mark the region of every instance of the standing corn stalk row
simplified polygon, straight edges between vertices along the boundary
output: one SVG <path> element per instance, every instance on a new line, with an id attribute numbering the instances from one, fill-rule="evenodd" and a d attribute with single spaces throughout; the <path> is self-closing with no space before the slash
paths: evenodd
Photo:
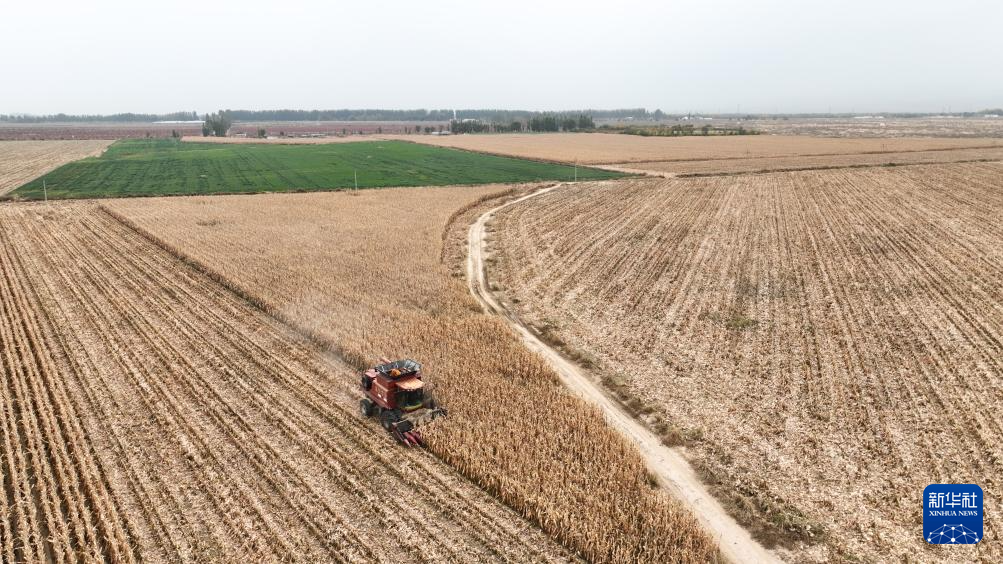
<path id="1" fill-rule="evenodd" d="M 371 191 L 358 194 L 271 195 L 253 198 L 178 198 L 144 202 L 116 201 L 105 205 L 110 211 L 184 259 L 202 267 L 216 279 L 322 343 L 359 368 L 383 355 L 421 358 L 438 399 L 450 408 L 450 417 L 437 422 L 426 435 L 431 449 L 488 491 L 534 521 L 567 546 L 592 561 L 706 561 L 716 558 L 716 547 L 692 517 L 650 484 L 638 452 L 606 424 L 598 410 L 567 394 L 543 360 L 526 350 L 504 323 L 483 313 L 441 260 L 444 231 L 457 211 L 485 197 L 510 191 L 509 186 Z"/>
<path id="2" fill-rule="evenodd" d="M 45 559 L 59 561 L 73 561 L 79 558 L 124 561 L 132 559 L 127 533 L 119 517 L 117 508 L 110 502 L 105 485 L 79 423 L 80 416 L 62 382 L 47 345 L 42 322 L 36 315 L 37 307 L 33 301 L 32 282 L 27 278 L 19 257 L 13 252 L 10 236 L 0 227 L 0 329 L 3 407 L 3 442 L 0 448 L 4 478 L 4 495 L 0 505 L 3 516 L 0 526 L 0 544 L 6 561 Z"/>
<path id="3" fill-rule="evenodd" d="M 15 204 L 0 208 L 0 460 L 3 482 L 0 498 L 0 561 L 268 561 L 279 560 L 347 562 L 395 561 L 568 561 L 568 552 L 444 464 L 421 451 L 396 451 L 389 437 L 373 431 L 355 410 L 349 368 L 324 356 L 301 337 L 90 204 Z M 396 543 L 384 543 L 382 534 L 391 527 L 402 535 Z"/>

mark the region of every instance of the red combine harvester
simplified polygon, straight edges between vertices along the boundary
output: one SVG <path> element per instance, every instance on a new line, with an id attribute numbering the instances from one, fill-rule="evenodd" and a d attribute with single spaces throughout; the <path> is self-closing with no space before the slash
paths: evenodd
<path id="1" fill-rule="evenodd" d="M 361 387 L 366 397 L 360 400 L 361 413 L 366 417 L 374 415 L 378 417 L 382 426 L 401 443 L 408 446 L 423 445 L 421 435 L 417 428 L 437 417 L 446 415 L 446 409 L 436 407 L 434 400 L 425 396 L 420 363 L 409 359 L 392 361 L 381 359 L 383 363 L 365 371 L 361 377 Z"/>

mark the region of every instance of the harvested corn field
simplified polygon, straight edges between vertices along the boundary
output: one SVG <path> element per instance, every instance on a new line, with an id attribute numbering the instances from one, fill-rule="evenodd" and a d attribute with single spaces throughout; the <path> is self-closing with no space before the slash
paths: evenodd
<path id="1" fill-rule="evenodd" d="M 319 341 L 360 369 L 382 356 L 420 358 L 437 399 L 449 408 L 449 417 L 437 421 L 424 436 L 433 452 L 587 559 L 602 562 L 708 561 L 717 557 L 717 547 L 687 512 L 651 483 L 640 456 L 631 443 L 608 427 L 599 411 L 566 392 L 544 360 L 526 350 L 504 322 L 483 312 L 442 259 L 445 233 L 455 217 L 482 200 L 512 193 L 511 186 L 393 189 L 355 193 L 295 194 L 108 201 L 107 208 L 166 247 L 213 272 L 218 279 Z M 465 236 L 467 224 L 456 227 Z"/>
<path id="2" fill-rule="evenodd" d="M 0 197 L 25 183 L 62 165 L 86 157 L 99 155 L 113 142 L 106 140 L 64 140 L 60 141 L 0 141 Z"/>
<path id="3" fill-rule="evenodd" d="M 928 151 L 916 151 L 897 153 L 871 153 L 821 156 L 773 157 L 747 159 L 718 159 L 699 161 L 662 161 L 635 163 L 621 163 L 624 168 L 641 172 L 670 173 L 679 176 L 691 176 L 803 170 L 920 164 L 997 161 L 1003 160 L 1003 147 L 998 148 L 958 149 Z"/>
<path id="4" fill-rule="evenodd" d="M 486 134 L 443 136 L 407 136 L 402 138 L 422 143 L 487 153 L 549 161 L 588 164 L 603 164 L 633 162 L 700 160 L 728 158 L 751 158 L 804 155 L 827 155 L 860 153 L 921 151 L 960 148 L 1003 147 L 1001 139 L 896 138 L 891 139 L 831 138 L 762 135 L 730 136 L 649 137 L 608 133 L 529 133 L 525 134 Z"/>
<path id="5" fill-rule="evenodd" d="M 247 302 L 90 204 L 31 205 L 11 204 L 0 208 L 0 450 L 4 489 L 0 499 L 0 558 L 3 562 L 42 561 L 315 561 L 568 561 L 572 555 L 524 519 L 425 451 L 399 448 L 380 428 L 356 415 L 355 373 Z"/>
<path id="6" fill-rule="evenodd" d="M 924 543 L 920 535 L 923 488 L 930 483 L 982 483 L 988 507 L 999 505 L 1003 454 L 1003 164 L 979 163 L 665 180 L 651 179 L 570 185 L 503 210 L 492 225 L 494 267 L 488 266 L 488 277 L 523 320 L 594 371 L 612 391 L 671 444 L 682 444 L 720 496 L 753 529 L 792 550 L 791 560 L 1001 560 L 999 515 L 986 514 L 986 541 L 978 547 L 947 552 Z"/>

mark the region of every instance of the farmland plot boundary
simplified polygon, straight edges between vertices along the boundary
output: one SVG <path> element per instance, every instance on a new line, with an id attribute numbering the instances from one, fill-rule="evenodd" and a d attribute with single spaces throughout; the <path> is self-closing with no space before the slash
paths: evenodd
<path id="1" fill-rule="evenodd" d="M 22 409 L 16 432 L 7 428 L 11 411 L 3 411 L 4 443 L 0 445 L 0 462 L 9 476 L 0 505 L 15 516 L 0 520 L 0 559 L 5 561 L 78 559 L 122 561 L 188 559 L 261 561 L 283 555 L 310 561 L 465 560 L 574 561 L 567 550 L 451 468 L 420 450 L 398 449 L 384 431 L 355 412 L 352 369 L 321 354 L 298 333 L 132 229 L 90 205 L 17 205 L 0 209 L 0 344 L 0 375 L 5 383 L 0 401 L 17 400 Z M 6 345 L 44 321 L 53 361 L 37 356 L 41 373 L 26 361 L 41 348 Z M 401 536 L 391 547 L 374 539 L 393 526 Z M 95 453 L 96 462 L 65 463 L 69 457 Z M 11 442 L 23 435 L 24 446 Z"/>
<path id="2" fill-rule="evenodd" d="M 537 190 L 494 207 L 482 213 L 468 230 L 467 282 L 470 291 L 486 311 L 502 318 L 518 333 L 526 346 L 544 357 L 561 378 L 563 384 L 577 395 L 601 408 L 607 421 L 622 434 L 636 444 L 648 467 L 663 488 L 686 506 L 718 541 L 725 559 L 734 562 L 779 562 L 775 555 L 769 552 L 733 519 L 706 489 L 683 456 L 664 445 L 659 437 L 640 422 L 618 401 L 613 398 L 577 365 L 541 339 L 509 309 L 497 301 L 492 295 L 485 267 L 485 226 L 493 216 L 506 208 L 546 194 L 560 188 L 562 183 Z"/>
<path id="3" fill-rule="evenodd" d="M 581 556 L 594 561 L 609 562 L 642 559 L 661 561 L 714 561 L 719 548 L 684 507 L 651 485 L 635 447 L 608 427 L 598 411 L 565 391 L 543 360 L 527 351 L 502 321 L 481 313 L 463 285 L 451 279 L 440 261 L 444 222 L 459 206 L 455 189 L 420 188 L 359 194 L 308 194 L 253 197 L 169 199 L 143 203 L 122 201 L 106 204 L 173 245 L 195 254 L 198 259 L 247 285 L 278 308 L 288 308 L 297 319 L 317 324 L 325 343 L 337 342 L 372 355 L 393 350 L 422 359 L 430 369 L 437 398 L 450 408 L 450 416 L 432 426 L 426 435 L 432 452 Z M 390 265 L 402 245 L 408 250 L 406 262 L 420 284 L 408 277 L 388 276 L 380 284 L 388 288 L 373 294 L 368 270 L 357 265 L 359 252 L 332 251 L 332 241 L 345 241 L 346 234 Z M 400 234 L 393 230 L 376 233 L 355 221 L 359 209 L 380 216 L 379 209 L 399 209 L 423 210 L 429 221 L 415 223 L 414 233 Z M 260 210 L 263 201 L 277 210 L 265 226 L 247 214 L 248 210 Z M 472 187 L 463 197 L 467 203 L 488 192 L 512 190 L 510 185 L 485 188 Z M 370 330 L 364 321 L 381 316 L 385 322 Z M 355 278 L 339 274 L 341 270 L 358 272 Z M 510 438 L 528 433 L 525 441 L 513 442 Z M 394 281 L 403 280 L 412 287 L 403 289 Z M 363 295 L 352 287 L 358 277 Z M 292 244 L 298 249 L 294 255 L 285 252 Z M 485 392 L 495 401 L 482 403 Z M 540 401 L 550 409 L 539 410 Z"/>
<path id="4" fill-rule="evenodd" d="M 494 263 L 489 271 L 507 305 L 534 327 L 551 327 L 557 339 L 594 356 L 597 373 L 620 395 L 639 399 L 647 420 L 678 426 L 696 465 L 714 476 L 714 484 L 743 495 L 749 504 L 777 501 L 807 516 L 827 516 L 821 531 L 812 523 L 786 523 L 804 532 L 805 542 L 792 547 L 795 560 L 939 558 L 915 533 L 912 502 L 926 484 L 965 481 L 996 484 L 1003 453 L 999 439 L 1003 338 L 1001 227 L 998 219 L 1003 200 L 1000 163 L 972 163 L 676 180 L 650 179 L 580 185 L 575 192 L 560 191 L 502 210 L 492 223 Z M 957 553 L 949 559 L 992 558 L 999 546 L 988 542 L 977 553 Z M 987 534 L 998 527 L 987 515 Z"/>
<path id="5" fill-rule="evenodd" d="M 127 217 L 103 205 L 97 205 L 100 211 L 184 263 L 218 283 L 249 304 L 288 326 L 317 346 L 332 353 L 356 370 L 366 369 L 366 359 L 341 348 L 315 331 L 300 323 L 296 319 L 273 307 L 236 282 L 166 241 Z"/>

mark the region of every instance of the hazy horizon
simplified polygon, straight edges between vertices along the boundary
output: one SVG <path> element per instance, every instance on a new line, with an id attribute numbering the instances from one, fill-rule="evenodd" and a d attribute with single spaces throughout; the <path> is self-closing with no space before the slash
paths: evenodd
<path id="1" fill-rule="evenodd" d="M 183 0 L 164 6 L 115 0 L 89 3 L 45 1 L 4 7 L 7 26 L 0 38 L 0 52 L 7 53 L 0 92 L 0 114 L 70 114 L 163 113 L 186 111 L 363 108 L 401 109 L 488 108 L 554 111 L 581 108 L 644 108 L 672 113 L 854 113 L 976 111 L 1003 106 L 1003 75 L 994 71 L 996 54 L 1003 52 L 1003 36 L 994 28 L 1003 14 L 1003 3 L 962 0 L 947 7 L 940 2 L 850 2 L 810 6 L 790 0 L 694 2 L 508 2 L 498 7 L 451 1 L 408 3 L 375 0 L 364 5 L 343 7 L 324 2 L 290 0 L 277 6 L 248 2 Z"/>

